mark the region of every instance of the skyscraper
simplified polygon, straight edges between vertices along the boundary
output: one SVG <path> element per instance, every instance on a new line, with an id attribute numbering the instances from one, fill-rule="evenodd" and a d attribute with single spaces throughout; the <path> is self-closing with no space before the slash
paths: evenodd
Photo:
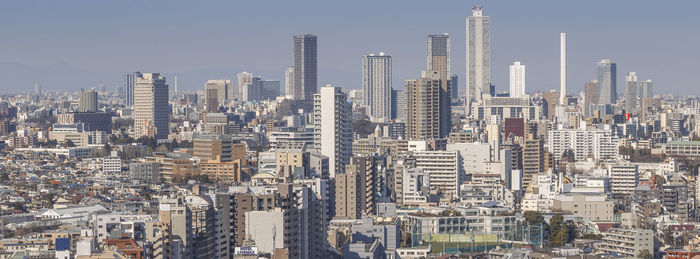
<path id="1" fill-rule="evenodd" d="M 482 94 L 489 94 L 491 85 L 490 76 L 490 17 L 483 15 L 483 7 L 475 6 L 472 10 L 472 16 L 467 17 L 466 28 L 466 78 L 465 82 L 467 93 L 467 101 L 466 103 L 468 113 L 471 101 L 481 99 Z"/>
<path id="2" fill-rule="evenodd" d="M 238 100 L 243 100 L 243 96 L 247 96 L 246 90 L 248 84 L 252 83 L 252 77 L 253 77 L 252 73 L 246 72 L 245 71 L 237 74 L 238 88 Z"/>
<path id="3" fill-rule="evenodd" d="M 441 136 L 448 136 L 451 126 L 451 85 L 448 81 L 451 79 L 450 56 L 450 40 L 448 32 L 440 35 L 428 35 L 427 71 L 438 71 L 441 82 L 440 96 L 439 100 Z"/>
<path id="4" fill-rule="evenodd" d="M 458 76 L 455 74 L 454 73 L 451 77 L 450 82 L 451 80 L 451 100 L 452 102 L 456 102 L 459 101 L 459 89 Z"/>
<path id="5" fill-rule="evenodd" d="M 219 103 L 218 90 L 215 85 L 211 85 L 205 84 L 205 99 L 206 111 L 209 112 L 216 112 L 218 111 Z"/>
<path id="6" fill-rule="evenodd" d="M 583 106 L 585 116 L 590 116 L 590 113 L 591 105 L 597 105 L 598 103 L 598 96 L 599 92 L 598 87 L 598 81 L 596 80 L 590 80 L 585 83 L 584 100 L 584 108 Z"/>
<path id="7" fill-rule="evenodd" d="M 515 61 L 511 66 L 510 64 L 509 75 L 510 97 L 520 98 L 524 97 L 525 93 L 525 66 L 520 63 L 519 61 Z"/>
<path id="8" fill-rule="evenodd" d="M 407 116 L 407 105 L 406 101 L 407 96 L 405 90 L 392 90 L 392 105 L 393 119 L 396 119 L 397 121 L 406 122 Z"/>
<path id="9" fill-rule="evenodd" d="M 444 117 L 440 112 L 440 92 L 442 88 L 442 83 L 438 71 L 422 71 L 421 78 L 417 79 L 406 80 L 406 87 L 407 126 L 407 138 L 410 140 L 428 140 L 442 138 L 449 134 L 449 129 L 443 129 L 441 121 Z"/>
<path id="10" fill-rule="evenodd" d="M 79 111 L 84 112 L 96 112 L 98 109 L 98 93 L 95 91 L 91 89 L 92 90 L 85 91 L 81 91 L 80 94 L 79 107 Z"/>
<path id="11" fill-rule="evenodd" d="M 629 72 L 626 77 L 625 100 L 625 112 L 629 113 L 633 112 L 637 105 L 637 81 L 638 83 L 636 72 Z"/>
<path id="12" fill-rule="evenodd" d="M 136 83 L 136 78 L 140 77 L 142 74 L 139 72 L 132 72 L 134 73 L 129 73 L 124 75 L 125 101 L 126 106 L 133 106 L 134 104 L 134 91 Z"/>
<path id="13" fill-rule="evenodd" d="M 229 93 L 232 89 L 232 81 L 230 80 L 208 80 L 205 84 L 205 89 L 210 88 L 216 89 L 217 91 L 217 101 L 219 105 L 226 104 L 228 100 Z"/>
<path id="14" fill-rule="evenodd" d="M 652 80 L 647 80 L 640 82 L 639 88 L 640 87 L 639 95 L 640 99 L 648 98 L 652 98 L 653 96 L 653 85 Z"/>
<path id="15" fill-rule="evenodd" d="M 372 120 L 379 122 L 385 122 L 391 120 L 392 72 L 392 61 L 391 56 L 385 55 L 381 51 L 377 57 L 373 54 L 363 56 L 362 62 L 363 68 L 363 102 L 369 109 L 369 114 Z"/>
<path id="16" fill-rule="evenodd" d="M 567 88 L 567 82 L 566 53 L 567 55 L 566 48 L 566 33 L 560 33 L 560 98 L 559 103 L 564 106 L 568 105 L 565 100 L 566 100 Z"/>
<path id="17" fill-rule="evenodd" d="M 34 93 L 38 95 L 41 95 L 42 94 L 42 90 L 40 85 L 38 84 L 34 84 Z"/>
<path id="18" fill-rule="evenodd" d="M 167 139 L 169 132 L 168 124 L 169 120 L 168 85 L 166 83 L 166 78 L 157 73 L 144 73 L 139 75 L 136 79 L 134 90 L 134 126 L 137 137 L 145 136 L 154 137 L 158 139 Z"/>
<path id="19" fill-rule="evenodd" d="M 294 85 L 294 68 L 295 67 L 291 66 L 285 70 L 285 97 L 288 99 L 293 99 Z"/>
<path id="20" fill-rule="evenodd" d="M 350 104 L 347 100 L 346 94 L 342 93 L 340 88 L 328 85 L 321 88 L 318 94 L 314 95 L 313 107 L 314 127 L 314 145 L 319 152 L 329 158 L 329 165 L 330 177 L 335 177 L 336 173 L 343 172 L 345 165 L 349 163 L 352 155 L 352 144 L 353 140 L 352 125 L 352 108 Z"/>
<path id="21" fill-rule="evenodd" d="M 294 47 L 294 56 L 293 65 L 294 75 L 293 94 L 294 100 L 300 100 L 311 101 L 317 90 L 317 36 L 310 34 L 302 34 L 293 37 Z"/>
<path id="22" fill-rule="evenodd" d="M 610 59 L 603 59 L 597 63 L 598 75 L 598 85 L 599 89 L 598 104 L 615 104 L 617 99 L 616 82 L 616 64 Z"/>

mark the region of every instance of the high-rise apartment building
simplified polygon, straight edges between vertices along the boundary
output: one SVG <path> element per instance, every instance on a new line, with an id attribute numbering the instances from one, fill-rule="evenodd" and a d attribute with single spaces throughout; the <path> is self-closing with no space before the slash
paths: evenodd
<path id="1" fill-rule="evenodd" d="M 438 71 L 441 82 L 442 82 L 439 95 L 439 108 L 441 116 L 440 121 L 441 135 L 445 136 L 449 135 L 449 131 L 451 127 L 451 109 L 452 93 L 450 59 L 450 39 L 449 34 L 445 33 L 440 35 L 428 35 L 427 64 L 427 70 L 432 71 Z"/>
<path id="2" fill-rule="evenodd" d="M 483 7 L 475 6 L 472 10 L 472 16 L 467 17 L 466 26 L 466 76 L 465 83 L 467 92 L 466 96 L 467 100 L 467 108 L 472 101 L 481 99 L 481 95 L 490 93 L 491 82 L 490 77 L 490 16 L 483 16 Z M 469 107 L 466 111 L 469 112 Z"/>
<path id="3" fill-rule="evenodd" d="M 145 136 L 154 137 L 158 139 L 167 139 L 169 132 L 168 125 L 169 121 L 168 85 L 166 83 L 166 78 L 157 73 L 142 73 L 136 80 L 136 84 L 134 88 L 134 127 L 137 136 Z"/>
<path id="4" fill-rule="evenodd" d="M 142 75 L 140 72 L 132 72 L 134 73 L 129 73 L 124 75 L 125 101 L 126 106 L 133 106 L 134 104 L 134 91 L 136 84 L 136 79 Z"/>
<path id="5" fill-rule="evenodd" d="M 444 123 L 440 123 L 452 115 L 441 113 L 441 98 L 446 96 L 441 94 L 443 82 L 449 85 L 450 81 L 444 82 L 440 78 L 439 71 L 422 71 L 421 78 L 417 79 L 406 80 L 406 104 L 407 116 L 407 138 L 413 140 L 426 140 L 444 138 L 449 135 L 450 127 Z"/>
<path id="6" fill-rule="evenodd" d="M 374 157 L 353 157 L 349 165 L 346 166 L 345 173 L 336 175 L 336 210 L 335 217 L 339 219 L 358 219 L 364 214 L 374 215 L 375 207 L 375 202 L 377 187 L 377 181 L 376 166 Z"/>
<path id="7" fill-rule="evenodd" d="M 523 147 L 522 160 L 523 165 L 522 176 L 522 186 L 526 187 L 532 182 L 534 177 L 539 173 L 545 171 L 545 167 L 544 158 L 545 156 L 544 143 L 543 139 L 531 135 L 525 138 L 525 142 Z"/>
<path id="8" fill-rule="evenodd" d="M 314 95 L 317 91 L 317 36 L 310 34 L 302 34 L 293 37 L 294 48 L 293 61 L 294 81 L 292 95 L 294 100 L 299 100 L 312 101 Z"/>
<path id="9" fill-rule="evenodd" d="M 637 106 L 637 81 L 638 83 L 636 72 L 629 72 L 626 76 L 625 100 L 625 112 L 630 113 L 634 111 Z"/>
<path id="10" fill-rule="evenodd" d="M 616 75 L 616 64 L 610 59 L 603 59 L 597 63 L 599 95 L 598 96 L 598 104 L 615 104 L 617 100 Z"/>
<path id="11" fill-rule="evenodd" d="M 584 96 L 584 108 L 583 106 L 584 113 L 586 117 L 590 116 L 591 114 L 590 110 L 592 105 L 597 105 L 598 103 L 598 96 L 599 92 L 598 87 L 598 81 L 596 80 L 590 80 L 585 83 Z"/>
<path id="12" fill-rule="evenodd" d="M 653 85 L 652 80 L 647 80 L 640 82 L 639 89 L 640 87 L 640 91 L 638 92 L 639 96 L 640 99 L 651 98 L 653 97 Z"/>
<path id="13" fill-rule="evenodd" d="M 363 102 L 365 106 L 369 108 L 369 113 L 371 120 L 379 122 L 386 122 L 391 120 L 392 110 L 391 112 L 392 82 L 392 61 L 391 56 L 385 55 L 381 51 L 378 56 L 373 54 L 363 56 L 362 62 L 363 68 Z"/>
<path id="14" fill-rule="evenodd" d="M 80 94 L 79 107 L 79 111 L 84 112 L 96 112 L 98 109 L 98 94 L 96 91 L 92 90 L 87 90 L 89 91 L 81 91 Z"/>
<path id="15" fill-rule="evenodd" d="M 560 92 L 557 91 L 553 89 L 551 89 L 551 90 L 544 93 L 544 96 L 545 104 L 543 108 L 545 109 L 544 114 L 548 115 L 547 116 L 547 119 L 551 121 L 555 114 L 556 114 L 555 110 L 556 108 L 560 103 L 559 104 L 560 98 Z"/>
<path id="16" fill-rule="evenodd" d="M 515 61 L 509 68 L 509 75 L 510 97 L 520 98 L 524 97 L 525 93 L 525 66 L 520 63 L 519 61 Z"/>
<path id="17" fill-rule="evenodd" d="M 336 173 L 344 172 L 344 165 L 348 164 L 352 155 L 352 144 L 353 140 L 352 125 L 352 108 L 350 104 L 347 100 L 346 94 L 342 93 L 340 88 L 331 85 L 327 85 L 320 89 L 319 93 L 314 95 L 313 115 L 314 131 L 314 143 L 318 151 L 329 158 L 329 163 L 330 177 L 334 177 Z"/>
<path id="18" fill-rule="evenodd" d="M 619 153 L 619 149 L 617 143 L 617 137 L 609 130 L 590 130 L 568 129 L 562 130 L 551 130 L 547 132 L 547 145 L 549 150 L 553 155 L 556 162 L 560 160 L 563 154 L 568 150 L 573 152 L 575 161 L 583 161 L 590 157 L 597 161 L 602 161 L 611 162 L 616 160 Z"/>

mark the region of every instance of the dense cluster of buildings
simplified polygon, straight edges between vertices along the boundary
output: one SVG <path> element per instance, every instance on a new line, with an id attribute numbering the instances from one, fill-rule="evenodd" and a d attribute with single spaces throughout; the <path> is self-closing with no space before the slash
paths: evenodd
<path id="1" fill-rule="evenodd" d="M 597 63 L 597 79 L 586 82 L 581 93 L 567 92 L 566 67 L 566 34 L 561 35 L 561 88 L 543 93 L 527 91 L 524 62 L 516 61 L 510 67 L 510 93 L 497 93 L 490 79 L 490 19 L 478 6 L 467 19 L 467 71 L 461 87 L 450 67 L 450 34 L 427 35 L 427 66 L 398 90 L 392 84 L 392 57 L 383 52 L 362 56 L 362 90 L 349 90 L 333 85 L 317 85 L 317 35 L 305 34 L 293 37 L 293 63 L 285 72 L 285 84 L 243 71 L 234 79 L 207 80 L 199 91 L 182 90 L 159 73 L 125 73 L 123 86 L 109 92 L 102 87 L 78 92 L 44 91 L 38 85 L 33 92 L 0 98 L 0 258 L 531 258 L 570 258 L 651 257 L 684 258 L 700 255 L 698 229 L 700 225 L 698 169 L 700 154 L 700 98 L 655 95 L 650 80 L 639 82 L 636 72 L 626 74 L 624 94 L 617 95 L 617 65 L 609 58 Z"/>

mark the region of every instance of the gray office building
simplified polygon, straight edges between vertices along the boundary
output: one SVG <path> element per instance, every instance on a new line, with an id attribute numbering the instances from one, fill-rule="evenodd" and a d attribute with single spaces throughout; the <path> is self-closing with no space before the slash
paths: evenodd
<path id="1" fill-rule="evenodd" d="M 124 75 L 124 94 L 125 102 L 126 106 L 133 106 L 134 102 L 134 91 L 136 83 L 136 79 L 141 76 L 141 72 L 132 72 L 134 73 L 129 73 Z"/>
<path id="2" fill-rule="evenodd" d="M 293 37 L 294 47 L 293 65 L 294 81 L 292 95 L 292 100 L 297 100 L 312 101 L 314 95 L 317 91 L 317 36 L 310 34 L 302 34 Z"/>
<path id="3" fill-rule="evenodd" d="M 615 104 L 617 99 L 616 76 L 616 64 L 610 59 L 604 59 L 597 63 L 598 77 L 599 94 L 598 99 L 598 104 Z"/>
<path id="4" fill-rule="evenodd" d="M 92 90 L 87 90 L 89 91 L 81 91 L 80 93 L 79 106 L 79 111 L 84 112 L 96 112 L 98 109 L 98 95 L 96 91 Z"/>
<path id="5" fill-rule="evenodd" d="M 640 99 L 648 98 L 652 98 L 653 96 L 653 84 L 651 80 L 646 80 L 641 82 L 640 81 L 639 89 L 640 87 L 638 94 Z"/>
<path id="6" fill-rule="evenodd" d="M 625 100 L 625 112 L 632 113 L 637 106 L 637 81 L 638 83 L 636 72 L 629 72 L 626 77 Z"/>

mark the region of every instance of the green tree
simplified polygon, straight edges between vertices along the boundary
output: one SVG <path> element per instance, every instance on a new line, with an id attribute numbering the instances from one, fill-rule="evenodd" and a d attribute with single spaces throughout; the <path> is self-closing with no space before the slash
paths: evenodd
<path id="1" fill-rule="evenodd" d="M 645 249 L 641 251 L 640 251 L 638 255 L 637 256 L 638 258 L 647 259 L 653 259 L 653 255 L 651 254 L 649 250 Z"/>
<path id="2" fill-rule="evenodd" d="M 73 147 L 77 146 L 72 142 L 73 141 L 69 139 L 69 140 L 66 141 L 65 144 L 66 147 Z"/>
<path id="3" fill-rule="evenodd" d="M 569 229 L 565 227 L 560 227 L 556 232 L 556 234 L 552 235 L 550 235 L 550 244 L 553 246 L 561 246 L 568 243 L 569 235 L 570 235 L 569 230 Z"/>
<path id="4" fill-rule="evenodd" d="M 112 147 L 108 144 L 110 143 L 106 143 L 104 146 L 104 149 L 108 156 L 111 153 L 112 149 Z"/>
<path id="5" fill-rule="evenodd" d="M 532 225 L 537 224 L 544 223 L 544 218 L 539 212 L 535 211 L 525 211 L 523 215 L 525 218 L 527 223 L 531 224 Z"/>

